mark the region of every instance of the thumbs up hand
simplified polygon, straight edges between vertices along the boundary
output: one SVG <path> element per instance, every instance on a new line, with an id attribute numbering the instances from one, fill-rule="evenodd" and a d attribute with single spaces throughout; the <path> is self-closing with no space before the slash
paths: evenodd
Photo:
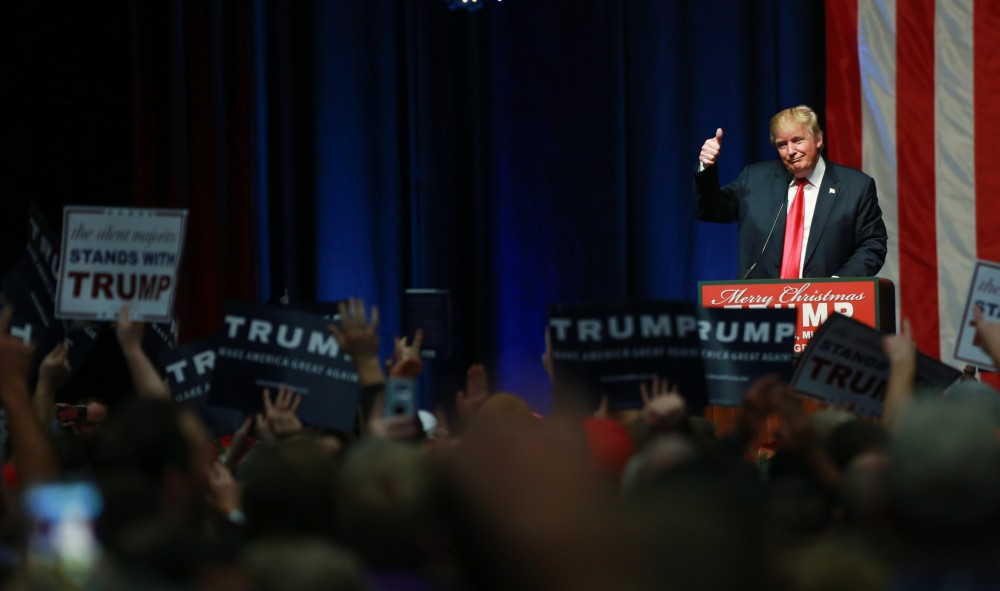
<path id="1" fill-rule="evenodd" d="M 714 137 L 707 139 L 702 146 L 699 159 L 706 168 L 716 164 L 721 150 L 721 145 L 723 134 L 722 128 L 718 128 Z"/>

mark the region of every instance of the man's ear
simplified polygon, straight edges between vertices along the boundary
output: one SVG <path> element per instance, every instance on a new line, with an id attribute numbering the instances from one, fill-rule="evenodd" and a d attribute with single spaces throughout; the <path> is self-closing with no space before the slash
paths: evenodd
<path id="1" fill-rule="evenodd" d="M 824 147 L 823 134 L 821 131 L 817 136 L 817 149 L 818 151 L 822 151 Z"/>

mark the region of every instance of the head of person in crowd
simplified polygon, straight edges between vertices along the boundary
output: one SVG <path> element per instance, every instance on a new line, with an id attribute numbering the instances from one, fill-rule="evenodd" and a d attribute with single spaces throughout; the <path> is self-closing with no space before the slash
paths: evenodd
<path id="1" fill-rule="evenodd" d="M 994 387 L 989 384 L 974 380 L 962 380 L 954 384 L 944 392 L 945 399 L 960 404 L 964 404 L 979 408 L 984 413 L 993 418 L 1000 424 L 1000 395 Z"/>
<path id="2" fill-rule="evenodd" d="M 279 540 L 274 539 L 253 541 L 244 551 L 241 561 L 250 578 L 253 591 L 283 591 L 291 589 L 298 591 L 364 591 L 369 588 L 365 583 L 360 563 L 347 551 L 324 540 L 299 538 Z"/>
<path id="3" fill-rule="evenodd" d="M 844 422 L 829 432 L 821 441 L 822 449 L 839 470 L 844 471 L 853 459 L 863 453 L 887 451 L 890 445 L 890 438 L 888 433 L 880 426 L 874 423 L 855 419 Z"/>
<path id="4" fill-rule="evenodd" d="M 129 528 L 151 517 L 164 514 L 181 521 L 197 522 L 205 511 L 208 467 L 215 459 L 213 449 L 204 426 L 193 412 L 169 400 L 135 399 L 125 404 L 108 423 L 97 443 L 95 468 L 105 499 L 105 509 L 99 521 L 99 530 L 106 544 L 113 546 L 119 543 Z"/>
<path id="5" fill-rule="evenodd" d="M 699 589 L 709 591 L 755 590 L 775 588 L 774 563 L 769 559 L 760 496 L 745 494 L 742 484 L 733 480 L 734 474 L 723 471 L 708 463 L 693 461 L 662 473 L 626 500 L 606 542 L 608 551 L 617 553 L 620 561 L 616 569 L 629 584 L 621 588 L 646 589 Z"/>
<path id="6" fill-rule="evenodd" d="M 335 510 L 337 503 L 336 479 L 337 463 L 333 457 L 314 437 L 298 436 L 266 446 L 246 460 L 243 494 L 243 510 L 246 520 L 247 533 L 252 539 L 298 537 L 313 537 L 333 541 L 336 537 Z"/>
<path id="7" fill-rule="evenodd" d="M 197 524 L 175 519 L 166 515 L 159 515 L 139 522 L 124 532 L 115 552 L 114 573 L 122 588 L 139 589 L 211 589 L 219 591 L 251 591 L 249 576 L 241 563 L 241 555 L 244 545 L 242 537 L 226 530 L 214 532 L 210 535 Z"/>
<path id="8" fill-rule="evenodd" d="M 446 529 L 441 514 L 441 480 L 426 454 L 418 446 L 377 439 L 358 444 L 345 459 L 337 478 L 339 498 L 337 521 L 342 540 L 375 570 L 403 570 L 417 572 L 438 568 L 447 555 L 439 550 L 450 546 Z"/>
<path id="9" fill-rule="evenodd" d="M 823 145 L 823 134 L 818 122 L 818 116 L 810 107 L 802 105 L 782 110 L 773 116 L 770 123 L 770 132 L 771 142 L 777 150 L 779 157 L 787 170 L 797 178 L 809 177 L 818 163 Z"/>
<path id="10" fill-rule="evenodd" d="M 822 408 L 811 414 L 809 418 L 811 425 L 810 425 L 818 440 L 824 440 L 837 428 L 845 423 L 857 420 L 857 417 L 847 410 L 829 407 L 827 408 Z"/>
<path id="11" fill-rule="evenodd" d="M 1000 537 L 1000 442 L 997 437 L 998 419 L 977 403 L 957 403 L 946 398 L 917 399 L 893 423 L 893 440 L 888 471 L 888 505 L 894 527 L 915 551 L 939 556 L 960 554 L 967 558 L 996 550 Z"/>
<path id="12" fill-rule="evenodd" d="M 694 461 L 699 457 L 698 449 L 690 439 L 678 433 L 670 433 L 654 437 L 633 456 L 627 461 L 622 476 L 622 491 L 625 496 L 630 496 L 635 494 L 650 483 L 658 480 L 661 475 Z"/>

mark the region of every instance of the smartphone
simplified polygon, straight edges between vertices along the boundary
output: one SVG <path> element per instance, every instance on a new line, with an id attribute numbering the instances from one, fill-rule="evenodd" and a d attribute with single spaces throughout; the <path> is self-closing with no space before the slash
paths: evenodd
<path id="1" fill-rule="evenodd" d="M 63 425 L 71 423 L 81 424 L 87 421 L 87 405 L 71 405 L 57 408 L 56 414 L 58 422 Z"/>
<path id="2" fill-rule="evenodd" d="M 416 416 L 417 408 L 415 390 L 415 381 L 410 378 L 391 377 L 387 379 L 385 389 L 385 398 L 383 414 L 386 417 L 409 416 Z"/>
<path id="3" fill-rule="evenodd" d="M 91 576 L 99 558 L 100 548 L 95 533 L 95 522 L 103 507 L 101 495 L 93 483 L 86 481 L 69 481 L 33 485 L 26 488 L 22 500 L 28 524 L 28 540 L 27 557 L 29 569 L 34 578 L 43 584 L 57 584 L 61 588 L 75 589 L 84 587 Z"/>

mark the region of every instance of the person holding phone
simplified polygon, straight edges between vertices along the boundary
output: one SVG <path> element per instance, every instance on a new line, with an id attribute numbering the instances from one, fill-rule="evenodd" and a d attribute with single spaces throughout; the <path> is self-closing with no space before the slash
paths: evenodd
<path id="1" fill-rule="evenodd" d="M 79 439 L 88 440 L 95 438 L 101 431 L 102 426 L 108 417 L 108 408 L 105 402 L 97 398 L 85 398 L 72 405 L 61 403 L 56 404 L 56 417 L 62 427 Z"/>

